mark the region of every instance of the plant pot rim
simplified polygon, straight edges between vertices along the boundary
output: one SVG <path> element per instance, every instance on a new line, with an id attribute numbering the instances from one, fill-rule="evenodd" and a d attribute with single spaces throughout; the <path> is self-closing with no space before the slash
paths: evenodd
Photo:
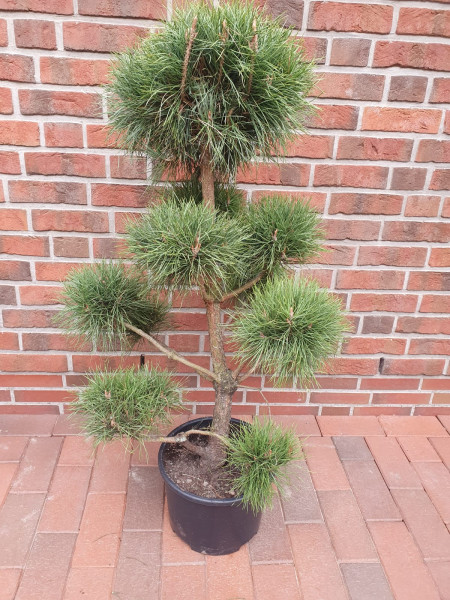
<path id="1" fill-rule="evenodd" d="M 206 498 L 186 491 L 179 487 L 166 473 L 163 462 L 163 455 L 167 444 L 162 442 L 158 454 L 158 466 L 165 483 L 177 493 L 192 502 L 209 506 L 230 506 L 237 505 L 242 503 L 243 497 L 239 496 L 234 498 Z M 187 430 L 201 427 L 202 422 L 212 422 L 212 417 L 205 416 L 188 421 L 178 426 L 168 434 L 168 437 L 172 437 Z M 245 424 L 246 422 L 232 417 L 229 422 L 239 424 Z"/>

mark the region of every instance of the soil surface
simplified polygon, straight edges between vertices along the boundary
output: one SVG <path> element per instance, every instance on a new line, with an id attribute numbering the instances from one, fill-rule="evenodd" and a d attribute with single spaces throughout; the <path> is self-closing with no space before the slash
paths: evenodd
<path id="1" fill-rule="evenodd" d="M 226 464 L 219 469 L 213 471 L 208 463 L 179 444 L 167 444 L 163 456 L 163 463 L 168 477 L 183 490 L 201 497 L 221 499 L 232 498 L 238 495 L 234 489 L 234 483 L 237 473 L 233 473 Z M 204 437 L 191 435 L 189 439 L 192 443 L 207 447 L 207 441 Z"/>

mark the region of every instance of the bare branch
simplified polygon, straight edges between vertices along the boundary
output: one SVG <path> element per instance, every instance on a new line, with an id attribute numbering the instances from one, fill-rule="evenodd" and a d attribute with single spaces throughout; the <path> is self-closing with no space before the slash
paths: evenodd
<path id="1" fill-rule="evenodd" d="M 265 273 L 261 272 L 256 276 L 245 284 L 229 293 L 222 297 L 220 302 L 223 302 L 237 296 L 251 287 L 261 280 Z"/>
<path id="2" fill-rule="evenodd" d="M 148 436 L 145 441 L 164 443 L 180 443 L 190 452 L 208 460 L 210 454 L 207 449 L 196 445 L 189 441 L 188 437 L 195 434 L 198 435 L 215 437 L 220 440 L 223 444 L 227 443 L 226 439 L 222 436 L 209 430 L 188 430 L 190 431 L 173 436 Z"/>
<path id="3" fill-rule="evenodd" d="M 138 328 L 137 328 L 130 324 L 125 323 L 125 327 L 129 330 L 139 335 L 153 344 L 153 345 L 170 358 L 175 360 L 189 367 L 209 381 L 219 381 L 219 379 L 213 372 L 198 365 L 188 360 L 162 342 L 159 341 L 151 335 Z"/>

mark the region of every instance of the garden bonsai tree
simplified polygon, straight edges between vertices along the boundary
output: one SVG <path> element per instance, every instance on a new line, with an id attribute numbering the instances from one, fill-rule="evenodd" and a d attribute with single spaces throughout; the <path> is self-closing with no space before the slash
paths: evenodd
<path id="1" fill-rule="evenodd" d="M 176 438 L 209 463 L 212 471 L 222 465 L 227 451 L 229 463 L 237 466 L 242 474 L 242 494 L 255 485 L 244 481 L 248 473 L 265 463 L 267 485 L 258 484 L 249 501 L 257 508 L 262 496 L 269 496 L 272 481 L 279 475 L 279 467 L 295 457 L 294 435 L 258 421 L 240 436 L 229 433 L 233 394 L 251 372 L 270 373 L 278 382 L 294 376 L 301 386 L 309 385 L 328 357 L 337 351 L 345 325 L 338 300 L 311 280 L 299 276 L 295 269 L 320 251 L 321 235 L 318 216 L 306 202 L 281 195 L 268 196 L 248 205 L 234 183 L 237 171 L 256 161 L 275 159 L 302 128 L 312 108 L 306 97 L 314 82 L 312 62 L 306 60 L 299 38 L 253 5 L 233 0 L 214 9 L 209 3 L 192 4 L 159 30 L 116 58 L 109 87 L 109 124 L 127 153 L 151 158 L 153 181 L 172 180 L 172 185 L 159 185 L 160 196 L 141 217 L 129 222 L 126 237 L 127 254 L 123 262 L 101 263 L 72 272 L 65 285 L 61 322 L 69 332 L 88 338 L 103 349 L 131 348 L 140 338 L 148 341 L 154 348 L 211 382 L 217 394 L 207 448 L 194 447 L 186 435 Z M 87 415 L 87 432 L 100 441 L 125 436 L 137 439 L 164 439 L 153 433 L 167 411 L 179 405 L 178 388 L 167 372 L 146 369 L 118 371 L 90 374 L 88 386 L 78 392 L 75 408 Z M 156 334 L 170 326 L 170 305 L 161 297 L 170 298 L 171 290 L 186 293 L 196 287 L 206 307 L 212 368 L 201 367 L 165 345 Z M 225 330 L 235 345 L 232 366 L 223 346 Z"/>

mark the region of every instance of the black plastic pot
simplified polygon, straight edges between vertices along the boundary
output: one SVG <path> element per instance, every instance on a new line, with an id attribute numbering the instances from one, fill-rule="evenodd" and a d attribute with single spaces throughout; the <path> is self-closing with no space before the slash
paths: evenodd
<path id="1" fill-rule="evenodd" d="M 257 533 L 261 518 L 261 512 L 256 514 L 250 509 L 245 509 L 242 504 L 242 498 L 222 499 L 204 498 L 182 490 L 170 479 L 164 469 L 163 458 L 166 444 L 162 444 L 158 456 L 158 463 L 161 474 L 165 482 L 170 521 L 173 531 L 196 552 L 213 555 L 222 555 L 234 553 Z M 191 429 L 205 429 L 211 425 L 212 418 L 201 418 L 189 421 L 173 430 L 168 436 L 173 436 Z M 231 423 L 241 426 L 246 423 L 232 418 Z"/>

